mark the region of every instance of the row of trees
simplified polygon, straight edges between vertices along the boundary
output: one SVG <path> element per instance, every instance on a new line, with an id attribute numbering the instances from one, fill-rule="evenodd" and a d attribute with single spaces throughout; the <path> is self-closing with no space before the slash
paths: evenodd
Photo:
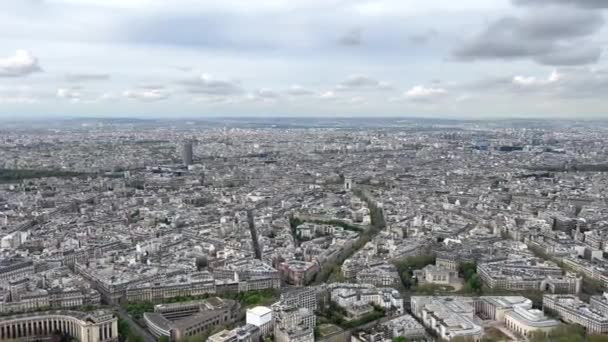
<path id="1" fill-rule="evenodd" d="M 424 255 L 416 256 L 406 258 L 395 262 L 394 263 L 398 271 L 404 288 L 408 290 L 417 285 L 416 281 L 413 278 L 413 271 L 424 268 L 426 266 L 431 264 L 435 264 L 436 258 L 435 254 L 428 254 Z"/>
<path id="2" fill-rule="evenodd" d="M 223 298 L 235 300 L 247 306 L 266 305 L 272 304 L 278 300 L 280 295 L 279 291 L 275 289 L 265 289 L 259 290 L 245 292 L 229 293 L 218 295 Z M 124 305 L 125 310 L 135 319 L 141 319 L 144 312 L 152 312 L 154 309 L 154 303 L 147 301 L 141 301 L 139 302 L 132 302 Z M 181 296 L 170 298 L 162 302 L 165 303 L 175 303 L 206 299 L 210 297 L 210 294 L 204 294 L 199 296 Z"/>
<path id="3" fill-rule="evenodd" d="M 366 203 L 368 208 L 370 211 L 370 217 L 372 228 L 377 231 L 384 229 L 386 225 L 383 208 L 379 206 L 377 202 L 371 198 L 368 194 L 360 189 L 355 189 L 354 194 Z"/>
<path id="4" fill-rule="evenodd" d="M 120 318 L 118 320 L 118 332 L 120 339 L 121 342 L 144 342 L 144 338 L 134 333 L 130 328 L 130 326 L 128 322 Z"/>
<path id="5" fill-rule="evenodd" d="M 432 294 L 436 292 L 444 292 L 453 290 L 453 288 L 431 284 L 427 284 L 419 286 L 416 279 L 413 278 L 413 271 L 421 269 L 428 265 L 436 264 L 436 257 L 433 253 L 405 258 L 394 263 L 399 273 L 403 287 L 407 290 L 412 290 L 420 294 Z M 477 265 L 473 262 L 465 262 L 460 265 L 459 270 L 459 275 L 464 279 L 465 283 L 460 292 L 467 294 L 481 294 L 483 290 L 481 279 L 476 271 Z"/>
<path id="6" fill-rule="evenodd" d="M 330 277 L 337 278 L 341 277 L 337 274 L 341 272 L 340 265 L 368 242 L 386 226 L 382 209 L 376 206 L 374 201 L 370 199 L 360 190 L 355 190 L 355 195 L 359 197 L 368 204 L 369 209 L 370 207 L 371 224 L 368 229 L 363 230 L 358 226 L 354 225 L 350 225 L 341 221 L 337 225 L 345 227 L 345 229 L 360 231 L 359 237 L 355 243 L 350 248 L 343 250 L 334 262 L 325 264 L 320 272 L 315 277 L 313 283 L 318 284 L 325 283 Z M 295 235 L 296 227 L 303 222 L 300 219 L 291 217 L 290 221 L 294 237 Z"/>
<path id="7" fill-rule="evenodd" d="M 576 324 L 569 325 L 563 324 L 552 330 L 547 334 L 541 331 L 534 332 L 529 339 L 530 342 L 608 342 L 608 336 L 604 335 L 599 335 L 587 334 L 584 327 Z"/>
<path id="8" fill-rule="evenodd" d="M 317 311 L 318 325 L 325 323 L 330 323 L 341 327 L 344 329 L 351 329 L 377 320 L 385 316 L 386 312 L 383 308 L 374 305 L 374 310 L 371 312 L 357 319 L 347 320 L 347 311 L 332 301 L 325 307 L 321 308 Z"/>
<path id="9" fill-rule="evenodd" d="M 143 313 L 146 312 L 153 312 L 154 308 L 154 304 L 151 302 L 145 301 L 141 301 L 143 302 L 135 302 L 129 303 L 124 305 L 125 310 L 127 311 L 130 316 L 137 320 L 141 320 L 143 317 Z"/>
<path id="10" fill-rule="evenodd" d="M 465 283 L 460 292 L 466 293 L 470 293 L 481 294 L 482 290 L 482 283 L 481 279 L 477 273 L 477 266 L 475 262 L 465 262 L 460 264 L 459 269 L 459 275 L 463 277 Z"/>
<path id="11" fill-rule="evenodd" d="M 589 277 L 584 274 L 581 274 L 583 278 L 581 296 L 582 299 L 587 299 L 588 296 L 599 294 L 604 291 L 604 287 L 600 281 Z M 578 273 L 565 264 L 559 259 L 551 256 L 546 253 L 540 248 L 536 246 L 528 246 L 529 250 L 533 252 L 535 256 L 545 260 L 550 260 L 554 262 L 559 265 L 562 269 L 573 272 Z"/>
<path id="12" fill-rule="evenodd" d="M 88 176 L 89 174 L 80 172 L 76 172 L 59 170 L 47 170 L 25 169 L 0 169 L 0 183 L 12 182 L 38 178 L 51 177 L 67 178 Z"/>

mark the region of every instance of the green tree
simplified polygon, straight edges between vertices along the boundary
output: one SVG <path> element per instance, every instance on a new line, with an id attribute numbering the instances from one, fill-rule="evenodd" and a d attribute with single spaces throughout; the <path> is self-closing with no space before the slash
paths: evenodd
<path id="1" fill-rule="evenodd" d="M 547 333 L 546 333 L 542 331 L 535 331 L 531 333 L 529 339 L 530 342 L 544 342 L 548 341 L 548 338 Z"/>
<path id="2" fill-rule="evenodd" d="M 473 342 L 474 340 L 473 338 L 469 337 L 468 337 L 459 336 L 452 339 L 451 342 Z"/>
<path id="3" fill-rule="evenodd" d="M 459 274 L 467 281 L 475 274 L 477 273 L 477 268 L 476 263 L 472 262 L 464 262 L 460 264 L 459 269 Z"/>
<path id="4" fill-rule="evenodd" d="M 482 285 L 481 279 L 478 274 L 473 274 L 469 280 L 467 282 L 470 288 L 476 292 L 480 292 L 481 291 Z"/>
<path id="5" fill-rule="evenodd" d="M 120 336 L 126 337 L 129 335 L 130 331 L 130 327 L 128 322 L 124 320 L 119 318 L 118 321 L 118 332 Z"/>
<path id="6" fill-rule="evenodd" d="M 144 338 L 141 336 L 137 335 L 133 333 L 129 333 L 129 334 L 127 337 L 127 342 L 145 342 Z"/>
<path id="7" fill-rule="evenodd" d="M 586 337 L 585 334 L 585 328 L 579 325 L 575 324 L 563 324 L 558 327 L 550 331 L 547 335 L 538 333 L 535 333 L 530 340 L 532 342 L 585 342 Z"/>

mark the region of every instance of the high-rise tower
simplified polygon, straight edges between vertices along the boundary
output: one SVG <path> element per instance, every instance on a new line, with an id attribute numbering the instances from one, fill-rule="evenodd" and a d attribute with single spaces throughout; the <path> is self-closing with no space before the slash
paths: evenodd
<path id="1" fill-rule="evenodd" d="M 184 165 L 188 166 L 193 164 L 193 146 L 192 142 L 187 142 L 182 145 L 181 155 L 182 153 L 182 160 Z"/>

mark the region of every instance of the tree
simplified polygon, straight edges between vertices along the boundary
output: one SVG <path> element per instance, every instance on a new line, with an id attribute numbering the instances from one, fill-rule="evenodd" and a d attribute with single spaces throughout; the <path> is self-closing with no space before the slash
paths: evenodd
<path id="1" fill-rule="evenodd" d="M 472 342 L 475 340 L 471 337 L 467 337 L 459 336 L 452 339 L 451 342 Z"/>
<path id="2" fill-rule="evenodd" d="M 476 292 L 480 292 L 481 291 L 482 285 L 481 279 L 478 274 L 473 274 L 469 280 L 467 282 L 470 288 Z"/>
<path id="3" fill-rule="evenodd" d="M 542 331 L 533 331 L 535 332 L 531 332 L 529 339 L 530 342 L 543 342 L 548 341 L 548 337 L 546 332 Z"/>
<path id="4" fill-rule="evenodd" d="M 575 324 L 563 324 L 552 330 L 547 334 L 540 332 L 534 332 L 529 340 L 532 342 L 586 342 L 585 332 L 585 328 L 579 325 Z"/>
<path id="5" fill-rule="evenodd" d="M 208 266 L 208 258 L 205 256 L 200 256 L 196 258 L 196 265 L 197 271 L 200 271 L 206 269 Z"/>
<path id="6" fill-rule="evenodd" d="M 129 323 L 125 320 L 119 318 L 118 321 L 118 332 L 120 336 L 126 337 L 128 336 L 130 332 L 130 328 Z"/>
<path id="7" fill-rule="evenodd" d="M 459 268 L 459 272 L 462 277 L 467 281 L 475 274 L 477 273 L 477 268 L 476 263 L 472 262 L 464 262 L 460 264 Z"/>
<path id="8" fill-rule="evenodd" d="M 168 336 L 163 336 L 165 335 L 161 336 L 158 340 L 158 342 L 168 342 L 170 341 Z"/>
<path id="9" fill-rule="evenodd" d="M 142 336 L 136 335 L 133 333 L 129 333 L 128 337 L 127 338 L 127 342 L 145 342 L 144 338 Z"/>

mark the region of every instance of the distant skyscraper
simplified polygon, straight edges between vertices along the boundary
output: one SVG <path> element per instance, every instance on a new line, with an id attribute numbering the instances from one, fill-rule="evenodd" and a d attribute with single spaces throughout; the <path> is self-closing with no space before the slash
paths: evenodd
<path id="1" fill-rule="evenodd" d="M 344 181 L 344 186 L 345 190 L 350 191 L 352 190 L 352 187 L 353 183 L 352 178 L 345 178 Z"/>
<path id="2" fill-rule="evenodd" d="M 193 164 L 193 146 L 192 142 L 187 142 L 182 145 L 182 158 L 183 164 L 187 166 Z"/>

